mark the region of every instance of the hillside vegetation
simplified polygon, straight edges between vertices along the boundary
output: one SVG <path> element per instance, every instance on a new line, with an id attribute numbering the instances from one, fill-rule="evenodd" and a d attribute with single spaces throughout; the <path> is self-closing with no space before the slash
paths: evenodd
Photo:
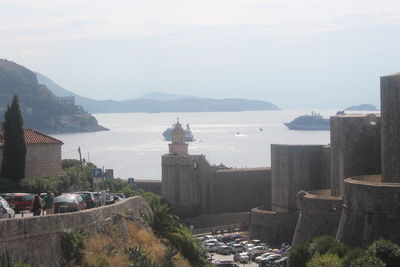
<path id="1" fill-rule="evenodd" d="M 39 84 L 35 73 L 24 67 L 11 61 L 0 59 L 0 121 L 2 121 L 7 105 L 9 105 L 14 95 L 18 95 L 24 120 L 24 127 L 36 129 L 47 133 L 64 132 L 71 132 L 92 131 L 105 130 L 105 128 L 98 125 L 97 120 L 87 112 L 80 106 L 75 105 L 73 97 L 57 97 L 44 85 Z"/>

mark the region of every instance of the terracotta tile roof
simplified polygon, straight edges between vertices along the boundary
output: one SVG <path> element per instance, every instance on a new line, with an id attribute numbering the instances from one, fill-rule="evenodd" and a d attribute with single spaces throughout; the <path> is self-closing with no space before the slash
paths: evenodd
<path id="1" fill-rule="evenodd" d="M 29 145 L 30 144 L 63 144 L 63 142 L 59 140 L 45 134 L 32 129 L 24 129 L 24 131 L 25 143 Z M 4 138 L 0 130 L 0 146 L 3 146 L 4 142 Z"/>

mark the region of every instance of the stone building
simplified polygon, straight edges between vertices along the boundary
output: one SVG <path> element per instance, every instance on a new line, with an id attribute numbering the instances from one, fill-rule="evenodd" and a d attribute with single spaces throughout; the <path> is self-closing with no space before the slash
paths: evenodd
<path id="1" fill-rule="evenodd" d="M 47 135 L 32 129 L 24 129 L 24 135 L 27 151 L 26 155 L 25 174 L 26 177 L 32 177 L 44 175 L 53 175 L 60 174 L 62 170 L 61 149 L 63 142 Z M 0 131 L 0 162 L 2 162 L 3 155 L 2 148 L 3 150 L 4 141 L 2 133 Z"/>
<path id="2" fill-rule="evenodd" d="M 162 155 L 162 195 L 166 200 L 172 204 L 174 213 L 185 219 L 206 214 L 221 214 L 241 212 L 249 212 L 252 207 L 259 206 L 270 206 L 270 195 L 269 193 L 271 169 L 267 168 L 243 169 L 231 169 L 224 167 L 212 165 L 207 161 L 204 155 L 190 155 L 188 152 L 188 144 L 185 143 L 185 134 L 179 121 L 175 127 L 172 134 L 172 142 L 169 146 L 169 154 Z"/>

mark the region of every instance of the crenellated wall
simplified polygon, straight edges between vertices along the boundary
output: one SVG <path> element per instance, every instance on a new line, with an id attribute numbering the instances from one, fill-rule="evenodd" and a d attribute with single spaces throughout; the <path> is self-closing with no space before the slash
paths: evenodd
<path id="1" fill-rule="evenodd" d="M 36 267 L 61 266 L 62 261 L 61 239 L 64 231 L 82 231 L 90 235 L 99 231 L 104 228 L 109 220 L 115 220 L 121 212 L 131 217 L 138 223 L 143 224 L 143 220 L 141 214 L 147 212 L 148 208 L 146 201 L 141 197 L 136 196 L 125 200 L 112 205 L 77 212 L 42 216 L 0 220 L 0 256 L 4 258 L 8 258 L 10 262 L 15 261 L 19 261 L 31 264 Z"/>

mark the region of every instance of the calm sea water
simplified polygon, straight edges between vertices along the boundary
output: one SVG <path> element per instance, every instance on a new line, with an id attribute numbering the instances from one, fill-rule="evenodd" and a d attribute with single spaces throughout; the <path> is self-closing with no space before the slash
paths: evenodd
<path id="1" fill-rule="evenodd" d="M 81 147 L 82 157 L 94 163 L 99 167 L 114 169 L 114 176 L 122 178 L 133 177 L 139 179 L 161 179 L 161 155 L 168 153 L 168 142 L 163 140 L 162 132 L 176 122 L 177 116 L 184 126 L 188 122 L 197 141 L 189 143 L 189 154 L 204 154 L 211 164 L 218 164 L 222 163 L 230 167 L 263 167 L 270 166 L 270 144 L 327 144 L 330 140 L 329 131 L 298 131 L 288 130 L 282 122 L 288 122 L 299 116 L 310 112 L 310 110 L 284 110 L 282 111 L 223 112 L 191 113 L 129 113 L 107 114 L 94 114 L 100 124 L 110 129 L 110 131 L 53 135 L 54 137 L 63 141 L 62 158 L 79 158 L 77 148 Z M 335 114 L 336 110 L 320 110 L 321 115 L 327 118 Z"/>

